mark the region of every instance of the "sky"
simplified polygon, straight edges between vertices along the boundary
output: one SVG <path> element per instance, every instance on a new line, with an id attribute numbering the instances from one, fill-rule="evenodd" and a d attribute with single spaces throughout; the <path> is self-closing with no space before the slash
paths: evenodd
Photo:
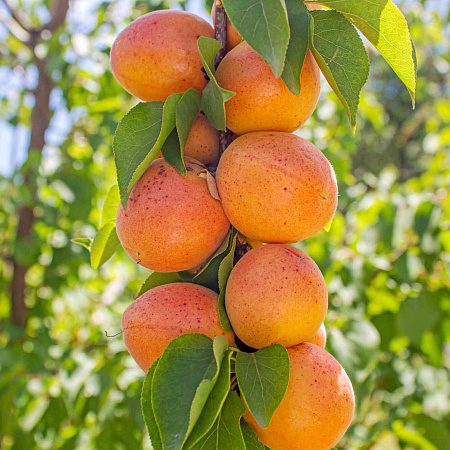
<path id="1" fill-rule="evenodd" d="M 29 129 L 25 126 L 21 125 L 14 127 L 0 118 L 0 176 L 10 177 L 17 168 L 21 166 L 26 158 L 29 139 Z M 63 142 L 72 125 L 77 119 L 76 113 L 70 114 L 63 105 L 61 95 L 54 91 L 51 100 L 52 109 L 56 111 L 53 117 L 48 131 L 46 135 L 46 140 L 49 145 L 58 146 Z M 21 89 L 23 81 L 29 90 L 36 84 L 36 73 L 32 69 L 27 73 L 11 77 L 11 71 L 5 67 L 0 67 L 0 100 L 13 92 Z M 89 12 L 102 0 L 78 0 L 74 5 L 69 19 L 80 34 L 84 26 L 89 27 L 90 22 L 96 18 Z M 428 10 L 435 11 L 443 15 L 448 15 L 450 8 L 450 0 L 428 0 L 426 6 Z M 202 0 L 188 0 L 187 9 L 191 12 L 199 15 L 211 23 L 209 15 L 205 12 Z M 124 15 L 129 14 L 130 7 L 135 2 L 131 0 L 121 0 L 120 4 Z M 0 22 L 0 42 L 5 39 L 7 31 Z M 32 94 L 29 94 L 28 102 L 31 107 L 33 101 Z M 4 6 L 0 1 L 0 13 L 5 14 Z M 415 0 L 405 0 L 404 5 L 413 4 Z M 46 11 L 42 11 L 42 19 L 47 21 Z M 400 3 L 395 0 L 394 3 Z"/>

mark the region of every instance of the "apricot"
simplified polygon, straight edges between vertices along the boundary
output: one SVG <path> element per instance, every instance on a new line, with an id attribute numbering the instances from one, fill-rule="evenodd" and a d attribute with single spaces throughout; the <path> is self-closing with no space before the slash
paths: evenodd
<path id="1" fill-rule="evenodd" d="M 316 5 L 309 3 L 306 4 L 308 10 L 310 11 L 317 10 L 321 10 L 322 8 L 323 7 L 319 4 Z M 318 1 L 316 0 L 308 0 L 309 2 L 314 1 Z"/>
<path id="2" fill-rule="evenodd" d="M 220 159 L 216 176 L 217 186 L 225 213 L 235 228 L 249 238 L 268 243 L 294 243 L 307 238 L 321 230 L 332 218 L 336 210 L 338 190 L 334 170 L 324 155 L 312 144 L 296 135 L 279 132 L 258 132 L 241 136 L 228 147 Z"/>
<path id="3" fill-rule="evenodd" d="M 274 414 L 271 422 L 266 429 L 261 428 L 248 410 L 244 415 L 244 419 L 248 422 L 258 436 L 260 441 L 273 450 L 328 450 L 334 447 L 340 440 L 350 425 L 353 416 L 355 405 L 354 393 L 351 382 L 343 368 L 333 356 L 321 348 L 315 345 L 305 343 L 287 349 L 289 354 L 290 362 L 290 379 L 286 394 L 280 405 Z"/>
<path id="4" fill-rule="evenodd" d="M 294 95 L 286 86 L 281 78 L 276 78 L 268 64 L 244 41 L 228 53 L 221 62 L 216 73 L 216 80 L 222 88 L 235 92 L 237 94 L 225 103 L 227 127 L 235 133 L 240 135 L 251 132 L 267 130 L 293 132 L 307 120 L 313 112 L 317 103 L 320 91 L 320 74 L 319 69 L 310 51 L 308 50 L 301 75 L 301 91 L 299 96 Z"/>
<path id="5" fill-rule="evenodd" d="M 170 10 L 159 10 L 144 15 L 135 20 L 118 35 L 111 49 L 111 68 L 115 78 L 127 91 L 145 102 L 156 101 L 163 101 L 173 93 L 184 92 L 190 88 L 194 88 L 201 93 L 208 82 L 202 70 L 203 65 L 197 47 L 197 41 L 200 36 L 214 37 L 214 30 L 205 20 L 189 12 Z"/>
<path id="6" fill-rule="evenodd" d="M 232 270 L 226 288 L 225 302 L 227 313 L 235 334 L 248 346 L 259 349 L 277 343 L 289 347 L 300 343 L 312 337 L 321 325 L 326 314 L 328 305 L 327 288 L 319 268 L 310 257 L 298 249 L 284 245 L 270 244 L 254 248 L 245 254 Z"/>
<path id="7" fill-rule="evenodd" d="M 206 169 L 202 164 L 191 158 L 184 158 L 188 176 L 183 177 L 176 169 L 163 159 L 158 159 L 153 162 L 131 191 L 126 210 L 119 204 L 116 225 L 117 233 L 123 247 L 131 258 L 146 268 L 160 272 L 171 272 L 191 269 L 205 261 L 214 253 L 226 236 L 230 225 L 224 213 L 220 202 L 211 196 L 205 179 L 198 175 Z"/>
<path id="8" fill-rule="evenodd" d="M 313 344 L 325 349 L 326 343 L 326 330 L 324 324 L 322 323 L 318 330 L 311 338 L 304 342 Z"/>
<path id="9" fill-rule="evenodd" d="M 193 158 L 206 165 L 216 165 L 219 159 L 219 132 L 212 126 L 207 118 L 203 113 L 199 113 L 194 122 L 185 145 L 184 156 Z M 156 157 L 157 158 L 163 157 L 160 151 Z"/>
<path id="10" fill-rule="evenodd" d="M 244 40 L 243 39 L 239 32 L 236 29 L 229 19 L 229 17 L 227 17 L 227 51 L 229 51 L 235 47 L 240 43 Z M 212 10 L 212 20 L 214 24 L 215 22 L 215 17 L 216 7 L 214 3 Z"/>
<path id="11" fill-rule="evenodd" d="M 200 333 L 212 338 L 216 336 L 225 336 L 231 345 L 235 345 L 233 333 L 226 332 L 221 326 L 218 311 L 218 296 L 215 292 L 204 287 L 190 283 L 174 283 L 156 287 L 146 292 L 133 302 L 125 311 L 122 318 L 122 327 L 125 344 L 129 352 L 139 366 L 146 372 L 152 364 L 163 352 L 168 344 L 177 337 L 186 333 Z"/>

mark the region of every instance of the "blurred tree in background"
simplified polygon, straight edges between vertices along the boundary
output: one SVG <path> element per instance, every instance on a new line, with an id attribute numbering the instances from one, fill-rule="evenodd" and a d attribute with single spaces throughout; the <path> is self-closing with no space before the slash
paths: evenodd
<path id="1" fill-rule="evenodd" d="M 117 122 L 135 101 L 116 83 L 109 70 L 109 49 L 116 34 L 131 20 L 148 11 L 162 7 L 188 7 L 206 13 L 202 2 L 112 1 L 18 0 L 9 2 L 10 10 L 0 1 L 0 171 L 0 312 L 0 448 L 13 449 L 129 449 L 150 448 L 141 416 L 139 398 L 143 375 L 126 351 L 121 336 L 106 338 L 103 331 L 120 332 L 121 314 L 135 296 L 148 271 L 138 267 L 121 251 L 98 272 L 90 267 L 88 251 L 70 240 L 96 234 L 102 203 L 110 186 L 116 182 L 111 146 Z M 408 93 L 382 58 L 372 52 L 372 71 L 362 96 L 356 136 L 352 136 L 343 107 L 324 85 L 317 111 L 298 134 L 315 143 L 331 161 L 339 178 L 340 203 L 329 234 L 324 231 L 298 245 L 319 263 L 329 287 L 330 310 L 326 323 L 329 335 L 328 348 L 347 370 L 354 384 L 358 406 L 352 427 L 338 448 L 448 450 L 450 441 L 450 80 L 450 30 L 448 18 L 431 11 L 427 2 L 398 1 L 398 5 L 407 16 L 418 54 L 419 72 L 416 110 L 412 110 Z"/>

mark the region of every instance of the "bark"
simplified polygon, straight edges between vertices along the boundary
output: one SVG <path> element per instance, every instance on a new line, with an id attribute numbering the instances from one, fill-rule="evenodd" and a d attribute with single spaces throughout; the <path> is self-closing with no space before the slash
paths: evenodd
<path id="1" fill-rule="evenodd" d="M 31 131 L 28 155 L 30 156 L 32 152 L 42 152 L 45 142 L 45 133 L 49 125 L 51 112 L 49 103 L 51 91 L 53 86 L 47 71 L 47 60 L 35 57 L 35 61 L 38 71 L 38 83 L 34 92 L 35 104 L 31 114 Z M 25 299 L 26 295 L 26 274 L 29 266 L 18 261 L 13 257 L 13 277 L 11 283 L 11 320 L 17 326 L 22 327 L 26 325 L 27 315 Z M 33 239 L 34 214 L 32 205 L 21 206 L 18 212 L 18 223 L 16 239 L 30 243 Z M 41 28 L 53 31 L 63 25 L 68 9 L 69 4 L 68 0 L 58 0 L 53 4 L 51 22 Z M 32 198 L 36 196 L 33 171 L 27 171 L 24 176 L 24 184 L 30 191 Z M 24 42 L 24 44 L 29 45 L 33 48 L 40 42 L 39 32 L 33 31 L 31 35 L 38 37 L 31 42 Z M 16 11 L 15 15 L 20 13 Z"/>

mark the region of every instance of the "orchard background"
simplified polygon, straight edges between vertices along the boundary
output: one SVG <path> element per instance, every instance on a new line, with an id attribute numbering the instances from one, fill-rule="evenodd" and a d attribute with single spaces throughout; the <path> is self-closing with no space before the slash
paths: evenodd
<path id="1" fill-rule="evenodd" d="M 149 272 L 133 263 L 122 250 L 97 272 L 89 264 L 89 253 L 70 239 L 94 235 L 99 225 L 101 207 L 109 189 L 116 181 L 111 146 L 117 123 L 135 102 L 115 81 L 109 69 L 109 51 L 115 35 L 137 16 L 160 7 L 185 8 L 209 19 L 210 1 L 132 2 L 9 0 L 10 10 L 0 2 L 0 448 L 29 449 L 84 448 L 149 448 L 140 408 L 142 373 L 126 351 L 121 336 L 106 338 L 104 332 L 119 332 L 121 315 L 136 294 Z M 338 358 L 353 381 L 357 402 L 356 417 L 338 448 L 403 449 L 447 449 L 450 441 L 450 167 L 450 52 L 449 1 L 395 1 L 406 16 L 417 51 L 419 67 L 415 111 L 407 91 L 381 57 L 369 48 L 372 65 L 369 80 L 362 93 L 355 138 L 352 134 L 344 110 L 325 82 L 315 115 L 297 132 L 320 148 L 336 169 L 340 192 L 338 210 L 329 232 L 322 231 L 299 245 L 317 262 L 328 284 L 330 307 L 326 322 L 328 333 L 327 349 Z M 41 39 L 27 31 L 47 23 Z M 31 47 L 40 60 L 33 61 Z"/>

